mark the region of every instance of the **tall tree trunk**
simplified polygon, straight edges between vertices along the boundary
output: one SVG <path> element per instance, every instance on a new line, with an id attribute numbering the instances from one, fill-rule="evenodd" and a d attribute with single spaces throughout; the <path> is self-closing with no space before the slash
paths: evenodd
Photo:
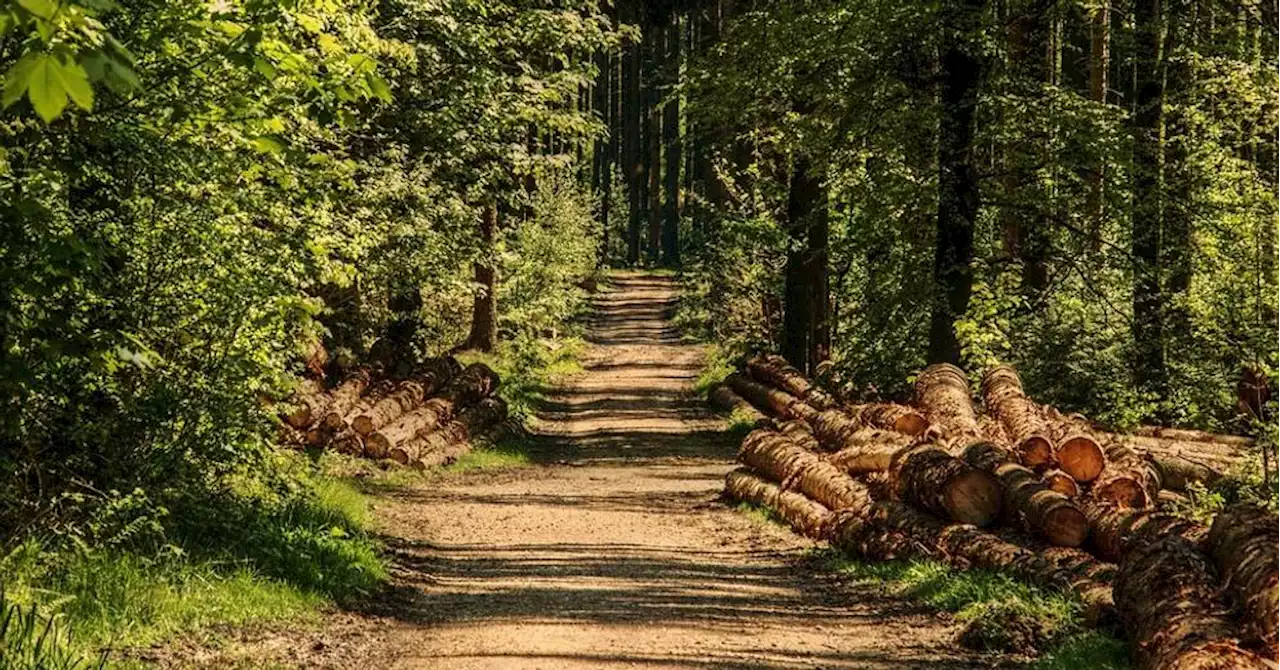
<path id="1" fill-rule="evenodd" d="M 1090 99 L 1099 104 L 1105 104 L 1107 100 L 1109 70 L 1111 66 L 1110 49 L 1111 21 L 1110 0 L 1100 0 L 1099 5 L 1093 9 L 1090 18 Z M 1101 250 L 1102 228 L 1105 211 L 1105 196 L 1104 189 L 1107 166 L 1105 159 L 1096 163 L 1088 179 L 1089 187 L 1086 210 L 1089 217 L 1090 247 L 1095 253 Z"/>
<path id="2" fill-rule="evenodd" d="M 619 134 L 615 126 L 616 106 L 615 101 L 614 60 L 610 53 L 602 52 L 600 59 L 600 74 L 595 103 L 597 112 L 606 129 L 606 136 L 596 142 L 595 182 L 600 204 L 599 216 L 602 233 L 598 258 L 598 264 L 602 266 L 608 262 L 613 173 L 613 159 Z"/>
<path id="3" fill-rule="evenodd" d="M 1137 388 L 1161 400 L 1167 397 L 1167 375 L 1164 346 L 1163 316 L 1164 302 L 1160 281 L 1162 252 L 1161 193 L 1161 158 L 1164 87 L 1161 66 L 1161 40 L 1162 26 L 1160 0 L 1136 0 L 1134 7 L 1137 71 L 1137 100 L 1132 125 L 1134 144 L 1133 214 L 1131 251 L 1133 267 L 1133 313 L 1132 332 L 1135 352 L 1134 377 Z"/>
<path id="4" fill-rule="evenodd" d="M 474 298 L 471 331 L 464 348 L 489 352 L 495 350 L 497 335 L 497 316 L 496 283 L 497 275 L 495 245 L 497 226 L 497 209 L 494 203 L 484 205 L 480 221 L 480 240 L 486 256 L 474 264 L 474 280 L 481 290 Z"/>
<path id="5" fill-rule="evenodd" d="M 660 75 L 665 47 L 666 31 L 661 17 L 652 17 L 648 33 L 648 56 L 645 85 L 647 132 L 646 140 L 647 159 L 646 163 L 647 181 L 648 248 L 647 253 L 649 261 L 656 264 L 660 259 L 662 224 L 662 182 L 661 177 L 662 161 L 662 127 Z"/>
<path id="6" fill-rule="evenodd" d="M 1190 29 L 1193 20 L 1182 11 L 1170 10 L 1166 16 L 1168 28 L 1162 58 L 1165 68 L 1166 121 L 1162 197 L 1162 266 L 1166 272 L 1162 294 L 1165 304 L 1163 309 L 1166 346 L 1176 352 L 1165 356 L 1175 355 L 1181 345 L 1187 345 L 1190 337 L 1190 314 L 1186 303 L 1192 280 L 1192 233 L 1196 184 L 1189 161 L 1192 142 L 1189 105 L 1191 74 L 1186 51 L 1194 47 L 1194 32 Z"/>
<path id="7" fill-rule="evenodd" d="M 962 356 L 953 323 L 967 311 L 972 288 L 972 269 L 974 228 L 979 209 L 978 178 L 973 159 L 975 110 L 984 72 L 984 64 L 980 58 L 978 45 L 969 42 L 976 33 L 983 5 L 982 0 L 952 0 L 944 8 L 940 66 L 939 177 L 938 188 L 937 233 L 934 270 L 935 283 L 930 326 L 929 362 L 959 363 Z"/>
<path id="8" fill-rule="evenodd" d="M 681 53 L 681 44 L 683 37 L 679 12 L 673 12 L 667 33 L 667 73 L 672 84 L 669 90 L 670 99 L 664 107 L 663 130 L 663 143 L 666 151 L 665 192 L 666 199 L 662 227 L 662 251 L 664 264 L 670 267 L 677 267 L 680 263 L 679 233 L 681 197 L 681 166 L 683 155 L 680 133 L 680 107 L 678 95 L 673 95 L 679 85 Z"/>
<path id="9" fill-rule="evenodd" d="M 640 261 L 642 200 L 642 187 L 644 176 L 644 166 L 641 139 L 641 116 L 643 112 L 641 101 L 641 44 L 631 41 L 626 47 L 623 56 L 623 79 L 624 87 L 621 106 L 623 163 L 628 192 L 627 262 L 632 266 Z M 633 2 L 622 2 L 619 10 L 626 10 L 625 22 L 634 23 L 641 17 Z"/>

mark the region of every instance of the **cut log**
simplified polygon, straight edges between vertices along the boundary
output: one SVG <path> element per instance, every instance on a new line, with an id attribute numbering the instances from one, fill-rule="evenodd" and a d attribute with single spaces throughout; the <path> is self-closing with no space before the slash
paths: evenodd
<path id="1" fill-rule="evenodd" d="M 293 408 L 283 415 L 284 421 L 293 428 L 304 431 L 319 420 L 332 400 L 330 395 L 323 391 L 319 382 L 314 380 L 304 379 L 299 382 L 299 387 L 288 404 Z"/>
<path id="2" fill-rule="evenodd" d="M 1198 430 L 1169 428 L 1156 426 L 1140 426 L 1133 431 L 1134 435 L 1178 441 L 1212 443 L 1247 449 L 1255 446 L 1255 441 L 1252 437 L 1211 433 Z"/>
<path id="3" fill-rule="evenodd" d="M 1250 458 L 1251 454 L 1247 449 L 1216 443 L 1180 441 L 1166 438 L 1148 437 L 1116 433 L 1099 433 L 1102 437 L 1113 439 L 1139 451 L 1153 456 L 1162 455 L 1177 456 L 1199 463 L 1203 463 L 1220 471 L 1226 471 Z"/>
<path id="4" fill-rule="evenodd" d="M 910 442 L 900 434 L 870 429 L 863 429 L 846 441 L 853 444 L 825 457 L 827 461 L 848 474 L 855 475 L 888 471 L 895 455 L 910 446 Z"/>
<path id="5" fill-rule="evenodd" d="M 419 381 L 403 381 L 396 385 L 393 391 L 371 405 L 368 409 L 353 416 L 350 421 L 351 429 L 363 436 L 367 436 L 384 427 L 390 425 L 409 412 L 423 404 L 430 390 Z"/>
<path id="6" fill-rule="evenodd" d="M 895 431 L 877 429 L 865 424 L 855 417 L 838 410 L 829 410 L 814 416 L 809 422 L 813 429 L 814 434 L 823 448 L 828 451 L 839 451 L 871 445 L 883 445 L 893 447 L 904 447 L 912 443 L 912 438 L 906 434 Z"/>
<path id="7" fill-rule="evenodd" d="M 793 419 L 808 419 L 817 415 L 817 410 L 794 396 L 785 392 L 755 381 L 740 373 L 735 373 L 728 376 L 725 381 L 733 390 L 770 418 L 782 420 Z"/>
<path id="8" fill-rule="evenodd" d="M 363 437 L 353 431 L 348 430 L 335 434 L 330 442 L 332 449 L 340 453 L 359 456 L 365 454 L 365 446 Z"/>
<path id="9" fill-rule="evenodd" d="M 833 409 L 838 405 L 830 396 L 815 386 L 801 373 L 782 357 L 777 355 L 765 355 L 755 357 L 746 362 L 745 368 L 750 377 L 763 384 L 772 386 L 793 396 L 819 410 Z"/>
<path id="10" fill-rule="evenodd" d="M 508 410 L 506 403 L 499 398 L 486 398 L 476 405 L 464 411 L 455 419 L 426 434 L 417 435 L 388 450 L 387 457 L 402 464 L 413 464 L 417 467 L 428 467 L 451 462 L 468 449 L 472 439 L 486 429 L 504 420 Z M 453 448 L 460 445 L 464 447 L 461 451 Z"/>
<path id="11" fill-rule="evenodd" d="M 1042 476 L 1042 479 L 1049 488 L 1062 494 L 1070 498 L 1076 498 L 1079 494 L 1079 488 L 1077 483 L 1071 476 L 1060 470 L 1055 469 L 1046 471 Z"/>
<path id="12" fill-rule="evenodd" d="M 1226 510 L 1216 515 L 1205 542 L 1206 550 L 1215 562 L 1227 591 L 1240 613 L 1247 640 L 1262 647 L 1269 657 L 1275 658 L 1277 645 L 1277 616 L 1280 609 L 1280 592 L 1278 586 L 1280 543 L 1277 538 L 1278 520 L 1275 514 L 1257 506 L 1238 506 Z"/>
<path id="13" fill-rule="evenodd" d="M 833 514 L 827 508 L 803 495 L 792 491 L 784 491 L 776 484 L 760 477 L 745 468 L 739 468 L 726 475 L 726 493 L 734 499 L 771 509 L 801 535 L 817 539 L 823 538 Z"/>
<path id="14" fill-rule="evenodd" d="M 323 414 L 316 417 L 330 430 L 334 431 L 341 426 L 342 419 L 358 402 L 371 382 L 370 372 L 365 369 L 358 369 L 351 373 L 336 387 L 329 394 L 331 399 Z M 335 420 L 330 420 L 329 416 L 334 416 Z"/>
<path id="15" fill-rule="evenodd" d="M 1053 445 L 1049 437 L 1049 427 L 1044 420 L 1041 408 L 1026 395 L 1017 373 L 1009 366 L 998 366 L 986 371 L 982 381 L 982 392 L 985 406 L 1007 431 L 1019 461 L 1026 466 L 1038 470 L 1052 467 L 1054 458 Z"/>
<path id="16" fill-rule="evenodd" d="M 1206 557 L 1184 537 L 1168 536 L 1135 549 L 1123 562 L 1115 582 L 1115 601 L 1130 638 L 1137 667 L 1141 670 L 1191 669 L 1196 670 L 1274 669 L 1274 664 L 1239 647 L 1236 641 L 1235 628 L 1222 604 Z"/>
<path id="17" fill-rule="evenodd" d="M 860 511 L 871 503 L 870 495 L 865 486 L 781 433 L 768 429 L 758 429 L 745 437 L 738 456 L 739 461 L 761 475 L 778 481 L 784 489 L 797 490 L 833 511 L 849 510 Z"/>
<path id="18" fill-rule="evenodd" d="M 897 453 L 891 465 L 891 475 L 899 498 L 940 516 L 980 527 L 988 526 L 997 519 L 1001 509 L 1000 485 L 990 474 L 974 468 L 933 444 L 923 444 Z"/>
<path id="19" fill-rule="evenodd" d="M 857 411 L 858 421 L 865 426 L 890 430 L 912 436 L 922 435 L 929 429 L 929 422 L 925 417 L 914 409 L 905 405 L 893 403 L 871 403 L 860 407 Z"/>
<path id="20" fill-rule="evenodd" d="M 1167 514 L 1106 504 L 1086 503 L 1083 508 L 1090 523 L 1089 547 L 1091 552 L 1106 560 L 1118 562 L 1133 551 L 1165 536 L 1178 535 L 1197 545 L 1202 542 L 1208 531 L 1202 524 Z"/>
<path id="21" fill-rule="evenodd" d="M 956 453 L 960 453 L 971 444 L 988 440 L 979 426 L 978 417 L 971 398 L 967 378 L 962 370 L 950 364 L 941 363 L 929 366 L 920 374 L 915 385 L 916 403 L 923 411 L 926 419 L 941 428 L 945 439 Z"/>
<path id="22" fill-rule="evenodd" d="M 811 427 L 806 422 L 799 420 L 791 420 L 776 423 L 776 430 L 793 441 L 799 446 L 808 451 L 815 452 L 820 451 L 820 446 L 814 435 Z"/>
<path id="23" fill-rule="evenodd" d="M 1163 488 L 1185 493 L 1193 482 L 1207 487 L 1211 486 L 1222 478 L 1222 473 L 1204 464 L 1195 462 L 1178 456 L 1163 456 L 1151 454 L 1149 457 L 1157 472 Z"/>
<path id="24" fill-rule="evenodd" d="M 1059 468 L 1080 482 L 1091 482 L 1101 474 L 1106 463 L 1102 445 L 1104 441 L 1093 429 L 1091 423 L 1080 415 L 1065 415 L 1051 407 L 1045 407 L 1045 420 L 1055 444 L 1055 457 Z"/>
<path id="25" fill-rule="evenodd" d="M 963 457 L 969 465 L 994 475 L 1000 483 L 1002 502 L 1006 518 L 1035 533 L 1056 547 L 1079 547 L 1088 535 L 1089 524 L 1084 512 L 1066 496 L 1047 487 L 1031 469 L 1014 462 L 1012 454 L 997 446 L 979 443 L 969 446 Z"/>
<path id="26" fill-rule="evenodd" d="M 1124 507 L 1145 508 L 1153 505 L 1161 487 L 1160 474 L 1146 458 L 1118 443 L 1111 443 L 1106 446 L 1107 465 L 1093 485 L 1092 494 L 1095 500 Z"/>
<path id="27" fill-rule="evenodd" d="M 725 384 L 716 384 L 708 394 L 708 400 L 712 407 L 723 413 L 744 418 L 757 425 L 766 418 L 761 412 Z"/>
<path id="28" fill-rule="evenodd" d="M 475 404 L 496 392 L 500 385 L 500 379 L 496 372 L 483 363 L 476 362 L 469 365 L 449 381 L 440 392 L 439 397 L 452 402 L 459 407 Z"/>
<path id="29" fill-rule="evenodd" d="M 416 409 L 403 415 L 394 423 L 367 435 L 365 440 L 366 452 L 373 458 L 386 458 L 395 447 L 416 436 L 424 436 L 432 432 L 449 420 L 454 412 L 454 404 L 441 398 L 432 398 Z"/>

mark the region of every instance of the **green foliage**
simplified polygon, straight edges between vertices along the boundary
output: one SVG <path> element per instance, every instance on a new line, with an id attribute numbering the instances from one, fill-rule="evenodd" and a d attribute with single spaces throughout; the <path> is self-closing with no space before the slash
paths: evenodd
<path id="1" fill-rule="evenodd" d="M 461 473 L 476 471 L 504 470 L 529 466 L 531 461 L 523 445 L 508 440 L 489 446 L 483 446 L 475 448 L 462 455 L 457 461 L 445 467 L 445 471 Z"/>
<path id="2" fill-rule="evenodd" d="M 982 570 L 956 570 L 934 561 L 892 561 L 869 563 L 846 558 L 832 551 L 825 557 L 831 568 L 859 582 L 881 584 L 890 590 L 938 609 L 954 613 L 965 626 L 960 641 L 971 648 L 1045 654 L 1031 666 L 1036 668 L 1081 667 L 1068 665 L 1070 661 L 1089 659 L 1097 663 L 1088 667 L 1127 668 L 1125 645 L 1109 635 L 1084 630 L 1080 617 L 1081 607 L 1074 598 L 1029 586 L 1001 573 Z"/>
<path id="3" fill-rule="evenodd" d="M 763 505 L 759 505 L 747 502 L 739 502 L 734 509 L 756 523 L 766 525 L 772 525 L 786 527 L 786 523 L 771 506 Z"/>
<path id="4" fill-rule="evenodd" d="M 29 539 L 0 560 L 3 585 L 13 601 L 54 613 L 75 633 L 70 649 L 89 650 L 146 645 L 178 633 L 215 625 L 310 617 L 324 603 L 357 597 L 380 585 L 387 575 L 364 526 L 370 518 L 363 498 L 346 484 L 305 474 L 300 457 L 290 455 L 280 471 L 293 473 L 266 487 L 260 479 L 244 478 L 216 491 L 184 498 L 174 509 L 163 533 L 138 532 L 127 538 L 117 533 L 114 541 L 74 542 L 52 537 L 46 544 Z M 121 527 L 118 519 L 138 515 L 132 510 L 100 515 L 89 527 Z M 122 525 L 136 528 L 138 519 Z"/>
<path id="5" fill-rule="evenodd" d="M 10 601 L 0 589 L 0 668 L 7 670 L 78 670 L 105 666 L 105 657 L 95 664 L 82 655 L 70 650 L 66 628 L 54 617 L 42 616 L 37 605 L 24 606 Z"/>

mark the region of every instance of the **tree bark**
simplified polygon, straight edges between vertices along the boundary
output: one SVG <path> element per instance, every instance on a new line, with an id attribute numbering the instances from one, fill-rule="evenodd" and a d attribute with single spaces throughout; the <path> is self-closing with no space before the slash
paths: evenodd
<path id="1" fill-rule="evenodd" d="M 640 262 L 642 207 L 642 185 L 645 178 L 641 130 L 643 111 L 641 96 L 641 44 L 633 41 L 627 44 L 623 55 L 622 136 L 623 165 L 628 193 L 627 261 L 632 267 Z M 634 3 L 623 2 L 619 4 L 620 12 L 626 11 L 624 22 L 635 24 L 641 19 Z"/>
<path id="2" fill-rule="evenodd" d="M 1235 641 L 1236 628 L 1230 620 L 1211 575 L 1211 565 L 1192 543 L 1181 537 L 1169 536 L 1137 549 L 1124 561 L 1115 582 L 1115 602 L 1134 644 L 1134 656 L 1139 670 L 1165 670 L 1173 668 L 1196 670 L 1225 670 L 1274 668 L 1273 664 L 1239 647 Z"/>
<path id="3" fill-rule="evenodd" d="M 766 420 L 765 416 L 750 403 L 735 392 L 729 386 L 722 383 L 712 388 L 708 395 L 708 401 L 713 407 L 722 412 L 746 418 L 754 423 Z"/>
<path id="4" fill-rule="evenodd" d="M 794 396 L 820 410 L 833 409 L 836 405 L 836 401 L 823 391 L 815 386 L 798 370 L 783 357 L 774 355 L 764 355 L 754 357 L 746 362 L 745 368 L 750 376 L 760 382 L 773 386 Z"/>
<path id="5" fill-rule="evenodd" d="M 817 415 L 819 411 L 796 397 L 784 392 L 754 381 L 738 372 L 728 376 L 725 381 L 732 389 L 768 416 L 777 419 L 806 419 Z"/>
<path id="6" fill-rule="evenodd" d="M 1001 495 L 999 483 L 985 472 L 976 469 L 933 444 L 923 444 L 895 454 L 890 470 L 896 493 L 899 498 L 940 516 L 980 527 L 988 526 L 996 521 L 1001 509 Z"/>
<path id="7" fill-rule="evenodd" d="M 848 510 L 859 515 L 872 501 L 865 486 L 815 454 L 804 449 L 787 436 L 770 429 L 757 429 L 744 439 L 738 454 L 739 461 L 761 475 L 782 483 L 784 488 L 795 489 L 833 511 Z"/>
<path id="8" fill-rule="evenodd" d="M 675 92 L 679 83 L 683 35 L 679 11 L 673 11 L 667 32 L 666 69 L 673 85 L 669 89 L 670 99 L 666 102 L 663 112 L 663 142 L 666 153 L 665 180 L 665 201 L 662 231 L 663 264 L 669 267 L 680 267 L 680 257 L 681 181 L 681 164 L 684 157 L 680 133 L 680 96 Z"/>
<path id="9" fill-rule="evenodd" d="M 928 361 L 959 364 L 962 352 L 953 325 L 967 312 L 973 281 L 974 230 L 979 210 L 979 185 L 973 157 L 976 108 L 984 72 L 979 46 L 970 42 L 975 35 L 984 3 L 980 0 L 951 0 L 944 4 L 939 78 L 941 85 L 939 130 L 937 232 Z"/>
<path id="10" fill-rule="evenodd" d="M 1014 462 L 1009 452 L 990 444 L 974 444 L 965 451 L 964 459 L 969 465 L 992 474 L 1000 482 L 1002 499 L 1006 519 L 1039 535 L 1055 546 L 1079 547 L 1088 535 L 1089 525 L 1085 513 L 1066 496 L 1046 486 L 1032 470 Z"/>
<path id="11" fill-rule="evenodd" d="M 646 161 L 648 237 L 647 256 L 650 264 L 657 264 L 660 258 L 662 225 L 662 118 L 660 102 L 659 74 L 665 47 L 666 30 L 661 17 L 651 17 L 648 26 L 646 71 L 644 81 L 645 114 L 646 122 L 645 143 L 647 155 Z"/>
<path id="12" fill-rule="evenodd" d="M 963 371 L 950 364 L 940 363 L 929 366 L 919 376 L 915 385 L 916 404 L 922 409 L 927 420 L 941 428 L 943 437 L 957 453 L 974 443 L 985 441 L 989 439 L 979 425 L 978 416 L 972 402 L 967 377 Z"/>
<path id="13" fill-rule="evenodd" d="M 1168 383 L 1165 357 L 1164 310 L 1165 302 L 1160 281 L 1162 253 L 1161 189 L 1162 185 L 1160 166 L 1163 138 L 1164 81 L 1162 67 L 1162 19 L 1159 0 L 1135 0 L 1134 11 L 1137 69 L 1137 96 L 1132 128 L 1134 147 L 1133 207 L 1131 253 L 1133 266 L 1133 301 L 1134 378 L 1136 387 L 1162 401 L 1168 397 Z"/>
<path id="14" fill-rule="evenodd" d="M 1053 446 L 1049 436 L 1049 431 L 1038 406 L 1026 396 L 1017 373 L 1009 366 L 998 366 L 986 371 L 982 381 L 982 388 L 984 404 L 990 413 L 996 417 L 1008 432 L 1020 462 L 1027 467 L 1043 470 L 1052 466 L 1054 459 Z"/>
<path id="15" fill-rule="evenodd" d="M 1263 646 L 1270 658 L 1276 657 L 1277 637 L 1277 613 L 1280 608 L 1280 592 L 1277 587 L 1280 573 L 1277 557 L 1280 552 L 1277 535 L 1278 520 L 1275 514 L 1257 506 L 1241 506 L 1223 510 L 1214 520 L 1206 540 L 1206 550 L 1213 559 L 1230 596 L 1239 609 L 1248 641 Z"/>
<path id="16" fill-rule="evenodd" d="M 1109 70 L 1111 66 L 1110 50 L 1111 16 L 1110 0 L 1101 0 L 1092 10 L 1090 18 L 1090 100 L 1104 106 L 1107 101 Z M 1098 161 L 1088 179 L 1089 188 L 1087 199 L 1086 210 L 1090 219 L 1090 249 L 1096 253 L 1102 249 L 1102 226 L 1105 214 L 1105 196 L 1104 189 L 1107 171 L 1106 161 Z"/>
<path id="17" fill-rule="evenodd" d="M 729 473 L 726 477 L 725 491 L 731 497 L 737 500 L 772 509 L 798 533 L 811 538 L 822 538 L 826 533 L 826 529 L 833 515 L 831 511 L 822 505 L 799 493 L 783 490 L 776 484 L 760 477 L 746 468 L 739 468 Z"/>
<path id="18" fill-rule="evenodd" d="M 473 313 L 470 334 L 464 348 L 488 352 L 495 350 L 497 338 L 497 264 L 496 251 L 497 211 L 495 203 L 487 203 L 483 209 L 479 228 L 483 257 L 474 263 L 474 272 L 475 282 L 480 288 L 473 301 Z"/>

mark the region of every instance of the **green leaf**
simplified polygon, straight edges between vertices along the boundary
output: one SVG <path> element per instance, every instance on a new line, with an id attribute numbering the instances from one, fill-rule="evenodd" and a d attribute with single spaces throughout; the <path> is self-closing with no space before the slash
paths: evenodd
<path id="1" fill-rule="evenodd" d="M 83 110 L 90 111 L 93 105 L 93 91 L 86 72 L 78 63 L 60 63 L 60 72 L 62 76 L 64 88 L 73 102 Z"/>
<path id="2" fill-rule="evenodd" d="M 27 76 L 28 97 L 37 114 L 48 124 L 59 116 L 67 104 L 68 94 L 63 82 L 61 66 L 56 58 L 47 54 L 38 57 Z"/>
<path id="3" fill-rule="evenodd" d="M 391 90 L 385 80 L 376 74 L 371 73 L 366 76 L 367 82 L 373 95 L 385 102 L 391 102 L 393 98 Z"/>
<path id="4" fill-rule="evenodd" d="M 46 19 L 51 19 L 58 8 L 56 0 L 17 0 L 19 5 L 31 13 L 39 17 Z"/>
<path id="5" fill-rule="evenodd" d="M 4 87 L 2 102 L 4 107 L 8 107 L 19 101 L 27 90 L 30 72 L 39 58 L 39 54 L 29 53 L 24 56 L 8 70 L 5 76 Z"/>
<path id="6" fill-rule="evenodd" d="M 251 144 L 257 150 L 263 153 L 278 154 L 283 152 L 286 148 L 284 143 L 279 139 L 274 137 L 263 135 L 252 140 Z"/>

